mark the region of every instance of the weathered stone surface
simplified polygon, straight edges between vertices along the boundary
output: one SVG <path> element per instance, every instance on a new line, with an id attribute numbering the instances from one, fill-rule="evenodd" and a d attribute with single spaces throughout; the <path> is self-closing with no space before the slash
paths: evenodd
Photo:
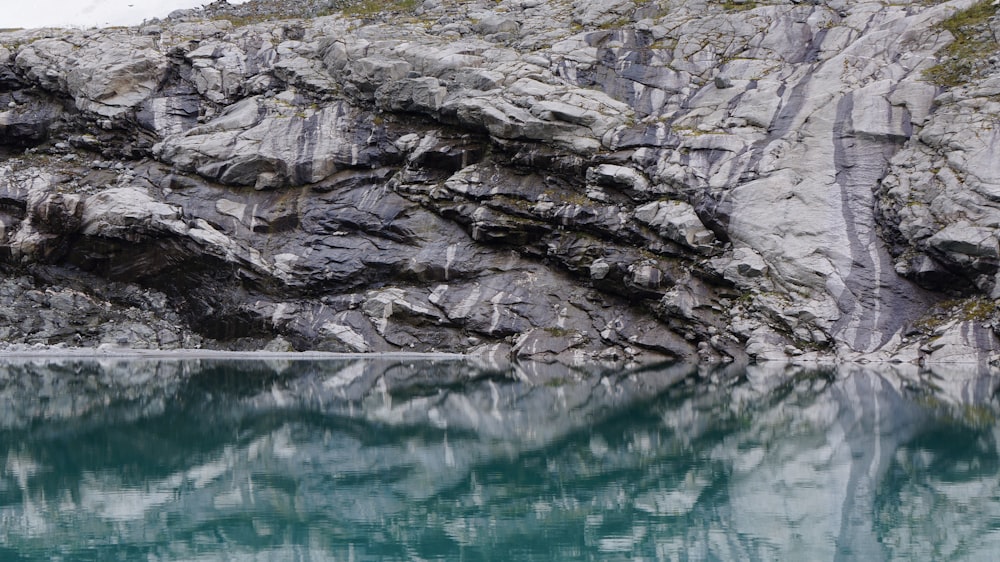
<path id="1" fill-rule="evenodd" d="M 658 229 L 659 234 L 700 253 L 707 253 L 712 251 L 712 244 L 716 242 L 714 235 L 704 227 L 691 204 L 678 201 L 658 201 L 637 207 L 635 213 L 636 220 L 651 227 Z"/>
<path id="2" fill-rule="evenodd" d="M 0 32 L 0 129 L 4 163 L 0 167 L 0 273 L 12 279 L 10 303 L 22 311 L 26 294 L 87 274 L 88 284 L 73 289 L 82 309 L 100 311 L 106 302 L 119 322 L 107 338 L 146 347 L 187 345 L 196 331 L 204 345 L 229 347 L 274 345 L 350 351 L 475 349 L 571 361 L 586 357 L 680 357 L 712 361 L 754 358 L 922 359 L 972 355 L 933 350 L 922 317 L 946 297 L 1000 297 L 1000 169 L 996 154 L 999 77 L 989 69 L 967 85 L 941 91 L 922 75 L 951 37 L 935 26 L 973 0 L 913 5 L 759 2 L 739 7 L 686 0 L 652 6 L 630 1 L 425 2 L 411 14 L 313 17 L 240 26 L 212 17 L 250 8 L 215 4 L 138 29 Z M 127 314 L 114 297 L 125 289 L 165 295 L 172 328 Z M 9 319 L 11 342 L 73 343 L 57 305 L 48 325 Z M 986 340 L 977 335 L 962 344 L 973 350 Z"/>
<path id="3" fill-rule="evenodd" d="M 53 104 L 31 104 L 19 105 L 15 103 L 13 107 L 5 111 L 0 111 L 0 143 L 5 145 L 24 146 L 31 146 L 39 144 L 49 136 L 49 130 L 55 120 L 61 115 L 62 111 L 60 107 Z"/>
<path id="4" fill-rule="evenodd" d="M 937 335 L 924 346 L 929 353 L 926 360 L 929 363 L 969 363 L 980 364 L 997 360 L 997 354 L 1000 349 L 1000 341 L 990 328 L 974 321 L 955 322 L 937 330 Z"/>
<path id="5" fill-rule="evenodd" d="M 752 280 L 762 279 L 766 276 L 768 269 L 767 265 L 760 255 L 751 249 L 747 248 L 738 248 L 733 250 L 732 256 L 732 260 L 723 260 L 723 275 L 738 286 L 748 287 Z"/>
<path id="6" fill-rule="evenodd" d="M 214 120 L 178 135 L 169 136 L 153 148 L 156 156 L 184 171 L 195 172 L 208 179 L 231 185 L 249 185 L 259 189 L 320 182 L 340 169 L 354 166 L 377 167 L 381 159 L 392 161 L 395 151 L 392 146 L 379 147 L 377 142 L 369 143 L 378 133 L 372 123 L 363 117 L 354 115 L 348 106 L 339 104 L 317 110 L 300 110 L 278 99 L 247 98 Z"/>
<path id="7" fill-rule="evenodd" d="M 123 187 L 103 191 L 88 198 L 84 204 L 81 223 L 82 234 L 108 238 L 117 237 L 137 240 L 141 234 L 153 228 L 167 226 L 186 227 L 180 221 L 181 209 L 155 200 L 141 189 Z"/>
<path id="8" fill-rule="evenodd" d="M 90 38 L 77 34 L 67 37 L 42 38 L 19 49 L 15 57 L 17 67 L 44 88 L 63 92 L 71 96 L 78 109 L 106 117 L 123 115 L 149 97 L 158 88 L 169 67 L 165 54 L 157 49 L 152 38 L 133 35 L 127 32 L 112 32 L 107 35 Z"/>

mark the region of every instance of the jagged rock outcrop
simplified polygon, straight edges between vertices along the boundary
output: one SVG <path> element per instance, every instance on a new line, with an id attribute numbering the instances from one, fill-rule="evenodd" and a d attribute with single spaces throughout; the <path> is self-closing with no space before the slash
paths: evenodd
<path id="1" fill-rule="evenodd" d="M 992 154 L 997 73 L 987 66 L 965 86 L 942 89 L 924 75 L 953 36 L 939 24 L 977 3 L 967 0 L 897 6 L 874 2 L 547 2 L 543 1 L 461 2 L 429 0 L 412 9 L 388 1 L 382 13 L 291 4 L 310 17 L 281 19 L 261 1 L 234 8 L 221 3 L 129 29 L 0 32 L 0 128 L 5 160 L 0 168 L 0 257 L 4 270 L 4 341 L 9 344 L 259 347 L 278 335 L 297 349 L 357 351 L 424 350 L 475 351 L 561 359 L 677 357 L 713 361 L 752 358 L 984 361 L 1000 349 L 994 327 L 998 261 L 994 207 L 1000 179 Z M 74 316 L 35 293 L 88 302 Z M 36 304 L 52 321 L 28 323 Z M 128 318 L 134 330 L 99 328 Z"/>

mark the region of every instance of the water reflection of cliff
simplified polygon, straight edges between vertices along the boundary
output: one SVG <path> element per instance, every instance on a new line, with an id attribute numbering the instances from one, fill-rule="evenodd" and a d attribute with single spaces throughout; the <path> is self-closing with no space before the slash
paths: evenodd
<path id="1" fill-rule="evenodd" d="M 594 371 L 536 364 L 507 367 L 451 361 L 374 360 L 268 362 L 79 360 L 68 362 L 27 361 L 0 363 L 0 558 L 52 558 L 230 559 L 256 554 L 259 559 L 622 559 L 639 557 L 672 560 L 989 558 L 996 548 L 993 523 L 1000 511 L 997 405 L 992 395 L 997 379 L 978 373 L 929 373 L 906 367 L 817 369 L 769 366 L 709 373 L 679 364 L 635 371 Z"/>

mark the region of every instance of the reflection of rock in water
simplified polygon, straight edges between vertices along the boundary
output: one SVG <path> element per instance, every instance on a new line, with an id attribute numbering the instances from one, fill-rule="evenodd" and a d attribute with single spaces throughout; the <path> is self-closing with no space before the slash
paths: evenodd
<path id="1" fill-rule="evenodd" d="M 145 558 L 177 559 L 214 551 L 236 556 L 257 552 L 276 558 L 401 559 L 487 555 L 522 559 L 659 557 L 737 560 L 922 558 L 931 552 L 976 552 L 989 513 L 1000 508 L 997 498 L 993 378 L 972 376 L 942 378 L 918 371 L 751 367 L 744 373 L 702 373 L 682 365 L 627 372 L 531 364 L 507 367 L 450 361 L 360 360 L 230 363 L 206 361 L 10 363 L 0 373 L 0 435 L 0 553 L 29 554 L 59 545 L 108 553 L 122 551 L 104 540 L 111 536 Z M 952 461 L 941 435 L 966 437 L 957 461 Z M 931 395 L 925 381 L 951 381 Z M 910 524 L 913 517 L 950 525 Z M 964 511 L 982 517 L 959 523 Z"/>

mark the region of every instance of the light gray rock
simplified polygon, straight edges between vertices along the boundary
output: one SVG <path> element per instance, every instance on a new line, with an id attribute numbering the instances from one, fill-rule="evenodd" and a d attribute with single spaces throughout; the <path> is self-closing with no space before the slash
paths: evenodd
<path id="1" fill-rule="evenodd" d="M 760 255 L 748 248 L 737 248 L 733 250 L 731 259 L 724 269 L 724 274 L 726 278 L 738 284 L 744 280 L 762 278 L 767 274 L 768 267 Z"/>
<path id="2" fill-rule="evenodd" d="M 630 167 L 607 164 L 602 164 L 598 166 L 587 170 L 587 180 L 596 184 L 605 186 L 634 191 L 640 193 L 650 191 L 650 182 L 642 173 Z"/>
<path id="3" fill-rule="evenodd" d="M 81 231 L 85 236 L 116 237 L 138 241 L 143 236 L 151 234 L 150 230 L 160 227 L 185 228 L 181 219 L 181 209 L 156 200 L 143 190 L 136 188 L 122 187 L 103 191 L 87 198 L 83 205 L 81 221 Z"/>
<path id="4" fill-rule="evenodd" d="M 999 255 L 997 234 L 996 229 L 974 226 L 967 222 L 963 221 L 945 227 L 926 240 L 929 246 L 941 252 L 948 254 L 957 261 L 966 261 L 979 257 L 996 259 Z"/>
<path id="5" fill-rule="evenodd" d="M 363 92 L 373 92 L 380 86 L 388 82 L 399 80 L 407 76 L 412 67 L 409 63 L 403 60 L 394 60 L 375 57 L 364 57 L 351 62 L 348 67 L 349 79 Z"/>
<path id="6" fill-rule="evenodd" d="M 498 33 L 517 34 L 520 28 L 519 24 L 514 19 L 506 18 L 498 14 L 491 13 L 474 23 L 472 27 L 477 33 L 484 35 L 493 35 Z"/>
<path id="7" fill-rule="evenodd" d="M 930 352 L 924 361 L 938 364 L 961 363 L 983 364 L 994 359 L 1000 348 L 1000 342 L 992 329 L 974 321 L 957 321 L 937 330 L 938 335 L 926 344 L 926 350 Z"/>
<path id="8" fill-rule="evenodd" d="M 166 76 L 169 64 L 163 53 L 158 51 L 150 38 L 119 32 L 104 40 L 92 40 L 77 36 L 68 39 L 44 39 L 33 42 L 18 51 L 14 62 L 31 77 L 37 80 L 47 88 L 62 91 L 72 96 L 78 109 L 106 117 L 120 116 L 150 97 Z"/>
<path id="9" fill-rule="evenodd" d="M 407 79 L 384 83 L 375 92 L 375 99 L 378 106 L 385 111 L 426 113 L 434 116 L 442 105 L 447 95 L 447 88 L 440 83 L 436 78 L 430 77 Z"/>
<path id="10" fill-rule="evenodd" d="M 213 42 L 209 42 L 201 45 L 196 49 L 186 54 L 186 58 L 191 61 L 194 73 L 193 82 L 199 94 L 212 101 L 219 103 L 231 103 L 238 100 L 248 68 L 248 63 L 246 55 L 243 51 L 231 44 Z"/>
<path id="11" fill-rule="evenodd" d="M 635 213 L 636 220 L 657 230 L 661 236 L 688 247 L 700 253 L 707 253 L 712 251 L 712 247 L 716 242 L 714 234 L 704 227 L 691 204 L 678 201 L 655 201 L 636 208 Z"/>
<path id="12" fill-rule="evenodd" d="M 259 189 L 317 182 L 348 166 L 372 166 L 376 164 L 379 152 L 362 140 L 372 134 L 372 125 L 353 116 L 345 104 L 337 104 L 317 110 L 309 109 L 302 112 L 277 100 L 249 98 L 205 125 L 168 137 L 154 147 L 153 152 L 159 158 L 185 171 L 193 172 L 225 184 L 253 186 Z M 359 150 L 358 141 L 366 148 Z"/>

